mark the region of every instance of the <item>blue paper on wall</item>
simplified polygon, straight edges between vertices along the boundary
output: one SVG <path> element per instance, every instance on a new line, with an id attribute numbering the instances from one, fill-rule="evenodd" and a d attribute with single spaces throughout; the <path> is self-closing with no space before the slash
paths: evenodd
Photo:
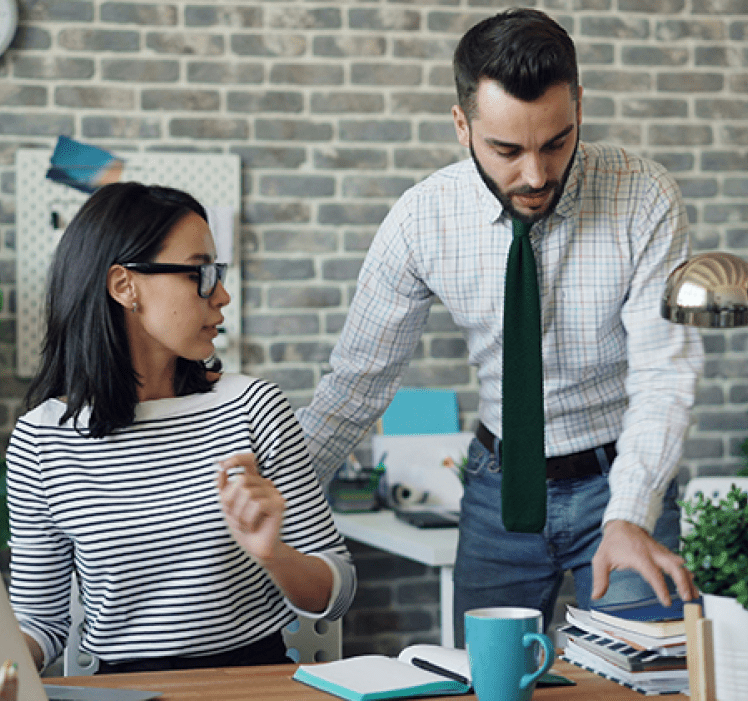
<path id="1" fill-rule="evenodd" d="M 46 174 L 47 178 L 56 182 L 62 183 L 89 194 L 105 184 L 118 181 L 121 175 L 124 161 L 110 153 L 97 147 L 78 142 L 65 136 L 60 136 L 58 140 L 51 159 L 51 166 Z"/>

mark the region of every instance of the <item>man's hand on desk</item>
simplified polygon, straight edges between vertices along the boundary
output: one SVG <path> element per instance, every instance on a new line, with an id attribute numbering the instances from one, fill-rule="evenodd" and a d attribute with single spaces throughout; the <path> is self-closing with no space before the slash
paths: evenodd
<path id="1" fill-rule="evenodd" d="M 602 541 L 592 561 L 593 575 L 592 599 L 600 599 L 608 589 L 610 571 L 630 569 L 637 571 L 652 587 L 661 603 L 667 607 L 672 603 L 663 574 L 669 575 L 673 580 L 681 598 L 685 601 L 698 598 L 698 591 L 694 584 L 692 574 L 683 566 L 684 560 L 656 541 L 643 528 L 623 520 L 613 520 L 605 525 Z"/>

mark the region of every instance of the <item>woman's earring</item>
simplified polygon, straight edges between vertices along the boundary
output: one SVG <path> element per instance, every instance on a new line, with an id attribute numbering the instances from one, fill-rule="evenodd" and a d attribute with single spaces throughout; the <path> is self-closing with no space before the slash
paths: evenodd
<path id="1" fill-rule="evenodd" d="M 137 312 L 138 306 L 137 302 L 133 302 L 133 305 L 130 312 L 135 313 Z"/>

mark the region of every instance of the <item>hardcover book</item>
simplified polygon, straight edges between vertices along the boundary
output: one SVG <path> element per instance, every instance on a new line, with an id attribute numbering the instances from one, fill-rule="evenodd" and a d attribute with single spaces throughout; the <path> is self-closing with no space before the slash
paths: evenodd
<path id="1" fill-rule="evenodd" d="M 681 656 L 686 654 L 686 638 L 685 634 L 662 637 L 647 635 L 635 632 L 617 625 L 605 623 L 593 617 L 589 611 L 584 611 L 568 605 L 566 616 L 567 622 L 584 630 L 606 636 L 613 637 L 626 643 L 637 649 L 655 651 L 661 655 Z"/>
<path id="2" fill-rule="evenodd" d="M 621 628 L 653 637 L 662 638 L 677 635 L 685 635 L 685 623 L 683 617 L 672 619 L 642 618 L 629 617 L 629 615 L 613 614 L 595 610 L 590 611 L 592 618 L 604 623 L 614 625 Z"/>

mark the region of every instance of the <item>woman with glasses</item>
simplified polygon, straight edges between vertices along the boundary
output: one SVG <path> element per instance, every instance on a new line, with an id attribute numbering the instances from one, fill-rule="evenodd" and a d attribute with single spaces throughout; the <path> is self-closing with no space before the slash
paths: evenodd
<path id="1" fill-rule="evenodd" d="M 28 391 L 29 412 L 16 423 L 7 454 L 12 556 L 11 601 L 38 667 L 44 668 L 64 650 L 70 624 L 69 604 L 72 573 L 78 577 L 85 614 L 82 650 L 98 657 L 101 673 L 288 662 L 280 631 L 298 612 L 331 620 L 343 615 L 356 591 L 353 565 L 311 467 L 303 436 L 287 400 L 275 385 L 259 379 L 221 373 L 213 345 L 230 297 L 222 283 L 227 266 L 216 262 L 215 246 L 204 208 L 184 191 L 118 182 L 101 188 L 83 205 L 62 236 L 51 267 L 47 304 L 46 333 L 39 370 Z"/>

